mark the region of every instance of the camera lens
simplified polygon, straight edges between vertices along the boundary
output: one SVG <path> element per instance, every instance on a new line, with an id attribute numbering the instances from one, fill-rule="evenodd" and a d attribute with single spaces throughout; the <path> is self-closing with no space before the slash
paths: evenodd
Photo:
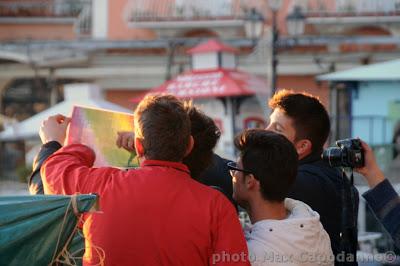
<path id="1" fill-rule="evenodd" d="M 329 165 L 333 167 L 337 167 L 342 165 L 342 149 L 340 148 L 335 147 L 331 147 L 323 151 L 322 158 L 323 160 L 329 163 Z"/>

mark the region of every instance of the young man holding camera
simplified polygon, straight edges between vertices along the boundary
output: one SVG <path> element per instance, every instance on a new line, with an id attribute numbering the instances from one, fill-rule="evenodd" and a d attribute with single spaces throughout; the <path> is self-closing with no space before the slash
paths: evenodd
<path id="1" fill-rule="evenodd" d="M 315 97 L 311 95 L 287 90 L 282 90 L 275 94 L 268 103 L 273 110 L 267 130 L 271 130 L 284 135 L 292 142 L 296 149 L 299 161 L 299 167 L 295 183 L 288 197 L 304 202 L 320 215 L 321 222 L 330 237 L 332 249 L 335 257 L 339 255 L 346 258 L 346 265 L 356 265 L 357 235 L 358 193 L 346 178 L 342 178 L 341 172 L 321 159 L 324 144 L 327 140 L 330 130 L 330 122 L 328 114 L 321 102 Z M 353 200 L 342 200 L 342 189 L 350 190 L 353 195 Z M 342 209 L 346 209 L 346 224 L 342 224 Z"/>
<path id="2" fill-rule="evenodd" d="M 235 145 L 240 151 L 238 162 L 229 164 L 234 185 L 233 197 L 241 207 L 245 208 L 249 215 L 252 225 L 245 229 L 247 243 L 249 250 L 249 259 L 253 266 L 270 265 L 293 265 L 300 266 L 323 265 L 333 265 L 334 260 L 331 248 L 329 237 L 320 222 L 318 213 L 314 211 L 307 205 L 300 201 L 287 198 L 289 192 L 296 178 L 298 163 L 297 153 L 291 142 L 282 135 L 274 132 L 260 129 L 252 129 L 244 132 L 235 139 Z"/>

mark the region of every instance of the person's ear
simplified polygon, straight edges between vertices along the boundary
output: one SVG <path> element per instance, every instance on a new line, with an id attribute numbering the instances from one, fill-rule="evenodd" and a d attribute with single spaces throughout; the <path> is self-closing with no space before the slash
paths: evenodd
<path id="1" fill-rule="evenodd" d="M 303 139 L 295 142 L 295 147 L 297 151 L 300 160 L 301 159 L 305 157 L 310 154 L 311 154 L 312 150 L 312 143 L 310 140 L 306 139 Z"/>
<path id="2" fill-rule="evenodd" d="M 245 177 L 245 183 L 247 190 L 249 190 L 258 189 L 259 185 L 259 181 L 255 178 L 253 174 L 246 174 Z"/>
<path id="3" fill-rule="evenodd" d="M 194 139 L 192 135 L 190 135 L 189 141 L 186 151 L 184 155 L 184 157 L 188 156 L 192 150 L 194 146 Z"/>
<path id="4" fill-rule="evenodd" d="M 143 157 L 144 155 L 144 150 L 143 145 L 141 139 L 135 137 L 135 149 L 138 157 Z"/>

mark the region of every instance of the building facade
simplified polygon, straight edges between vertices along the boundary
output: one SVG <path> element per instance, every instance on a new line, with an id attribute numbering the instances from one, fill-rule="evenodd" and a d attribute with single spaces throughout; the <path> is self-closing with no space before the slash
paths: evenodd
<path id="1" fill-rule="evenodd" d="M 126 107 L 133 107 L 127 99 L 135 96 L 138 92 L 151 89 L 190 66 L 189 58 L 184 52 L 203 38 L 217 37 L 241 49 L 237 65 L 245 71 L 270 78 L 270 56 L 271 44 L 268 36 L 271 30 L 271 12 L 267 1 L 253 1 L 225 0 L 211 1 L 99 0 L 95 1 L 77 0 L 35 0 L 28 2 L 5 0 L 0 5 L 0 56 L 1 60 L 0 86 L 4 94 L 19 87 L 49 87 L 60 86 L 66 82 L 75 81 L 93 82 L 102 87 L 107 98 Z M 329 106 L 329 92 L 327 84 L 315 82 L 315 75 L 337 70 L 349 69 L 355 66 L 395 58 L 399 53 L 399 33 L 400 17 L 398 1 L 338 1 L 330 0 L 320 1 L 312 0 L 306 1 L 284 0 L 277 14 L 280 41 L 278 47 L 277 87 L 307 91 L 320 96 L 325 105 Z M 264 34 L 253 40 L 245 34 L 246 14 L 252 7 L 265 17 Z M 296 6 L 300 6 L 305 17 L 305 32 L 300 36 L 292 37 L 287 35 L 286 18 Z M 63 92 L 62 88 L 49 94 L 48 103 L 58 101 Z M 6 98 L 1 111 L 7 115 L 13 115 L 5 110 L 8 103 Z M 39 106 L 33 112 L 39 111 Z"/>

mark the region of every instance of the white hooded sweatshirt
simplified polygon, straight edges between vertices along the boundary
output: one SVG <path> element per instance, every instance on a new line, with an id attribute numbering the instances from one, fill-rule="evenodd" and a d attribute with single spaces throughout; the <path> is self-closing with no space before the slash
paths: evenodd
<path id="1" fill-rule="evenodd" d="M 245 234 L 249 251 L 249 260 L 253 266 L 257 266 L 266 265 L 270 266 L 275 265 L 284 266 L 289 265 L 293 266 L 334 265 L 334 257 L 331 248 L 329 236 L 320 222 L 320 215 L 303 202 L 287 198 L 284 203 L 288 213 L 288 217 L 283 220 L 262 220 L 245 229 Z"/>

